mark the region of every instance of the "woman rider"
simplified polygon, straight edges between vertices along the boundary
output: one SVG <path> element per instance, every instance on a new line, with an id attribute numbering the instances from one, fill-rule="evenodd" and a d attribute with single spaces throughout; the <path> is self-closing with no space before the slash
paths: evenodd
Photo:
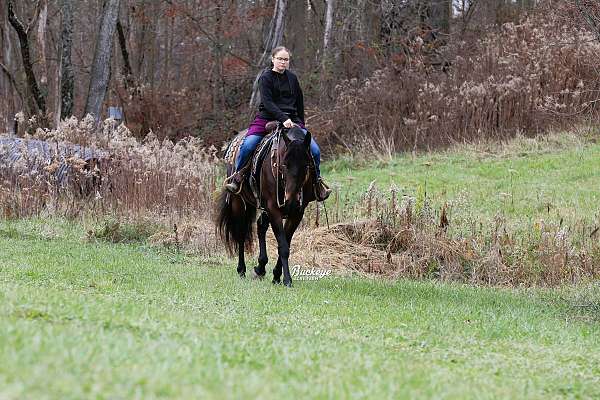
<path id="1" fill-rule="evenodd" d="M 296 124 L 306 132 L 304 125 L 304 113 L 303 94 L 298 80 L 295 74 L 288 70 L 291 53 L 286 47 L 278 46 L 271 52 L 273 68 L 269 70 L 265 70 L 259 79 L 259 88 L 261 96 L 261 103 L 259 107 L 259 113 L 250 125 L 242 144 L 236 160 L 235 173 L 226 180 L 226 189 L 236 194 L 245 175 L 240 170 L 245 164 L 266 133 L 265 127 L 267 122 L 276 120 L 282 123 L 284 127 L 291 128 Z M 323 201 L 330 195 L 331 191 L 323 181 L 320 175 L 320 149 L 313 138 L 310 147 L 315 166 L 317 179 L 316 194 L 318 201 Z"/>

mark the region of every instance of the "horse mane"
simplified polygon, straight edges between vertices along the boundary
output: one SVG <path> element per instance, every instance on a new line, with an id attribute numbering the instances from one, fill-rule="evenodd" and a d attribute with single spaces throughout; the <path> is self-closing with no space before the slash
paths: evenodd
<path id="1" fill-rule="evenodd" d="M 304 150 L 304 141 L 306 137 L 302 129 L 295 126 L 286 131 L 283 132 L 282 135 L 286 135 L 289 140 L 290 140 L 289 147 L 290 150 L 298 155 L 304 155 L 304 151 L 300 152 L 300 149 Z M 285 147 L 288 148 L 288 146 Z"/>
<path id="2" fill-rule="evenodd" d="M 298 140 L 303 141 L 305 136 L 304 133 L 301 128 L 295 126 L 286 131 L 284 131 L 284 134 L 287 134 L 288 138 L 292 140 L 293 141 Z"/>

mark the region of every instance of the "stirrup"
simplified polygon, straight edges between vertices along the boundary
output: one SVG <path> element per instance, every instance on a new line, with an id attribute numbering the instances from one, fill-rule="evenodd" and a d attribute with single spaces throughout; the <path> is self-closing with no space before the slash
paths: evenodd
<path id="1" fill-rule="evenodd" d="M 316 180 L 314 188 L 315 193 L 315 197 L 317 201 L 324 201 L 329 197 L 332 192 L 332 189 L 324 182 L 322 177 L 320 177 Z M 320 195 L 323 190 L 324 194 L 325 195 L 321 196 Z"/>
<path id="2" fill-rule="evenodd" d="M 225 179 L 223 185 L 224 188 L 233 194 L 237 194 L 236 195 L 240 193 L 243 187 L 243 177 L 239 178 L 238 177 L 239 182 L 236 181 L 236 175 L 240 176 L 239 175 L 239 171 L 237 171 Z"/>
<path id="3" fill-rule="evenodd" d="M 229 191 L 230 193 L 235 194 L 239 194 L 240 190 L 241 192 L 241 187 L 237 187 L 239 186 L 234 183 L 236 182 L 231 182 L 224 185 L 225 189 Z"/>

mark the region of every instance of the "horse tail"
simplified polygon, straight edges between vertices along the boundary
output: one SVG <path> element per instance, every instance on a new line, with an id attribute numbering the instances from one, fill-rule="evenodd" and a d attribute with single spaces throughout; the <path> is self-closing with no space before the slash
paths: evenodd
<path id="1" fill-rule="evenodd" d="M 251 250 L 253 245 L 254 237 L 253 229 L 256 217 L 256 209 L 251 206 L 247 206 L 240 197 L 230 194 L 227 190 L 223 190 L 218 197 L 216 203 L 216 219 L 215 223 L 218 234 L 225 243 L 226 248 L 229 253 L 235 255 L 238 251 L 241 244 L 247 250 Z"/>

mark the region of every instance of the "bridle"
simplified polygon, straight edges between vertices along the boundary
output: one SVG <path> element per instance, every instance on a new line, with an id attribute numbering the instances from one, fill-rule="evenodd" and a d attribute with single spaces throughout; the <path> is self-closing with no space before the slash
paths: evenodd
<path id="1" fill-rule="evenodd" d="M 283 129 L 281 125 L 279 125 L 276 132 L 277 149 L 276 168 L 275 167 L 273 173 L 276 178 L 276 191 L 277 205 L 281 210 L 285 205 L 285 200 L 287 197 L 286 176 L 281 169 L 281 153 L 282 153 L 279 149 L 279 142 L 283 134 Z M 306 167 L 306 172 L 301 187 L 299 194 L 299 201 L 301 207 L 304 202 L 303 189 L 309 178 L 310 167 L 308 164 Z M 284 194 L 283 201 L 280 201 L 280 182 L 283 186 L 284 190 Z M 307 156 L 310 157 L 310 151 L 307 151 Z M 289 149 L 286 145 L 286 153 Z"/>

